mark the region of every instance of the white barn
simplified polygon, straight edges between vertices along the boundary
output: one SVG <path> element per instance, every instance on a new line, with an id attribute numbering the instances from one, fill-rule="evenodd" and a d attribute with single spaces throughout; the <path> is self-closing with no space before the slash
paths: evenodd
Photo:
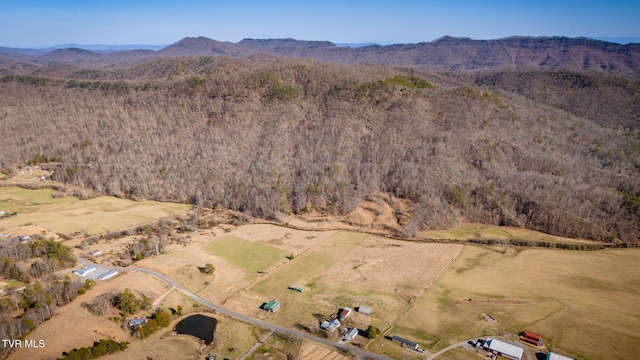
<path id="1" fill-rule="evenodd" d="M 488 338 L 484 344 L 484 348 L 488 351 L 494 354 L 513 360 L 521 360 L 523 355 L 524 350 L 523 348 L 500 340 L 491 338 Z"/>
<path id="2" fill-rule="evenodd" d="M 94 265 L 89 265 L 91 266 L 86 266 L 83 268 L 78 270 L 74 270 L 73 273 L 75 273 L 75 274 L 83 277 L 87 275 L 87 274 L 96 270 L 96 266 Z"/>
<path id="3" fill-rule="evenodd" d="M 359 332 L 357 328 L 354 327 L 354 328 L 349 329 L 347 333 L 345 334 L 345 338 L 348 340 L 352 340 L 356 338 Z"/>

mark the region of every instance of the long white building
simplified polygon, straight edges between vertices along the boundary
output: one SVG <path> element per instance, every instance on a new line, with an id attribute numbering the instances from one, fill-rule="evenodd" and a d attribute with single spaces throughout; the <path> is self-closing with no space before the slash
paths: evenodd
<path id="1" fill-rule="evenodd" d="M 79 270 L 75 270 L 72 272 L 76 274 L 77 275 L 85 277 L 87 274 L 96 270 L 96 266 L 94 265 L 89 265 L 91 266 L 86 266 L 83 268 Z"/>
<path id="2" fill-rule="evenodd" d="M 523 348 L 500 340 L 491 338 L 488 338 L 484 343 L 484 349 L 492 353 L 512 360 L 521 360 L 523 355 L 524 350 Z"/>

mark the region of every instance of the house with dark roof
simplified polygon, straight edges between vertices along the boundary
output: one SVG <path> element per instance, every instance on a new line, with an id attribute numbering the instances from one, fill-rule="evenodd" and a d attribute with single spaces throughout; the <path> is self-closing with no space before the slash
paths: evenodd
<path id="1" fill-rule="evenodd" d="M 392 337 L 392 341 L 400 343 L 401 346 L 404 347 L 420 352 L 424 352 L 421 348 L 418 343 L 409 340 L 398 336 L 397 335 L 393 335 Z"/>

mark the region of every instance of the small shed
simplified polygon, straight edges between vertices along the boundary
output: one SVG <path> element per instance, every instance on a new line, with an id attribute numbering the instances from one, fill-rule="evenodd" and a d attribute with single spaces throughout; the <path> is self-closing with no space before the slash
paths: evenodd
<path id="1" fill-rule="evenodd" d="M 366 314 L 364 315 L 369 315 L 372 313 L 373 309 L 365 306 L 360 306 L 355 310 L 359 313 Z"/>
<path id="2" fill-rule="evenodd" d="M 281 305 L 278 301 L 272 300 L 263 305 L 263 309 L 272 313 L 278 311 Z"/>
<path id="3" fill-rule="evenodd" d="M 352 340 L 356 338 L 359 332 L 357 328 L 354 327 L 354 328 L 349 329 L 345 335 L 345 338 L 348 340 Z"/>
<path id="4" fill-rule="evenodd" d="M 526 331 L 522 333 L 521 340 L 527 343 L 537 346 L 542 346 L 544 342 L 539 334 L 534 333 Z"/>
<path id="5" fill-rule="evenodd" d="M 521 360 L 523 355 L 524 349 L 521 347 L 499 340 L 498 339 L 488 338 L 484 343 L 485 350 L 497 355 L 513 360 Z"/>
<path id="6" fill-rule="evenodd" d="M 295 286 L 291 285 L 293 286 L 289 286 L 288 289 L 291 290 L 297 291 L 303 293 L 304 291 L 305 290 L 300 287 Z"/>

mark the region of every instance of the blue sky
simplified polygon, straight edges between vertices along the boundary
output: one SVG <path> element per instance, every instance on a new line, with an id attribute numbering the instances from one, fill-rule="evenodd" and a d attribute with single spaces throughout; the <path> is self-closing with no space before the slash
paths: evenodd
<path id="1" fill-rule="evenodd" d="M 169 44 L 188 36 L 205 36 L 216 40 L 236 42 L 244 38 L 281 38 L 288 37 L 306 40 L 327 40 L 337 43 L 412 43 L 433 40 L 445 35 L 478 39 L 494 39 L 514 35 L 625 38 L 640 38 L 640 1 L 548 0 L 531 1 L 511 0 L 424 0 L 420 1 L 354 0 L 332 1 L 299 0 L 295 1 L 241 0 L 231 1 L 201 0 L 193 1 L 137 0 L 0 0 L 0 46 L 49 46 L 57 44 Z"/>

